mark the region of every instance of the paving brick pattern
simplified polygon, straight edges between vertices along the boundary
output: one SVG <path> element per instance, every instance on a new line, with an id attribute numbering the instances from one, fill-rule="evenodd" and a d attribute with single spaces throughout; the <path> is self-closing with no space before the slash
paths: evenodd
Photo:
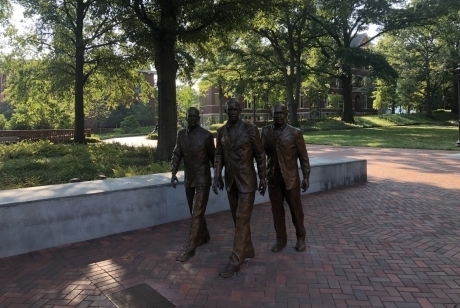
<path id="1" fill-rule="evenodd" d="M 183 248 L 188 235 L 190 219 L 12 257 L 0 259 L 0 307 L 114 307 L 105 295 L 145 282 L 179 307 L 456 307 L 460 307 L 460 163 L 458 152 L 312 146 L 308 146 L 310 156 L 344 156 L 368 159 L 369 182 L 342 189 L 303 196 L 308 248 L 304 253 L 295 252 L 295 231 L 288 215 L 289 244 L 281 253 L 273 253 L 269 250 L 275 239 L 269 203 L 255 206 L 251 222 L 256 257 L 247 261 L 235 277 L 224 280 L 218 278 L 217 273 L 227 262 L 232 247 L 233 225 L 229 211 L 207 216 L 212 242 L 198 248 L 196 256 L 186 263 L 177 263 L 174 258 Z"/>

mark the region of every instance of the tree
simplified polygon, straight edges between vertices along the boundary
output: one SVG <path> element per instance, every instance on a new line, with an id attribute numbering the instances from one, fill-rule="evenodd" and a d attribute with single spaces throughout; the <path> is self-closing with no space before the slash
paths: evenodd
<path id="1" fill-rule="evenodd" d="M 71 109 L 72 103 L 68 96 L 66 99 L 56 95 L 51 91 L 52 84 L 47 77 L 46 62 L 42 60 L 27 60 L 23 59 L 19 60 L 8 57 L 4 60 L 4 68 L 8 78 L 8 86 L 5 92 L 11 105 L 15 107 L 10 122 L 11 128 L 23 128 L 27 129 L 36 128 L 69 128 L 73 123 L 71 116 Z"/>
<path id="2" fill-rule="evenodd" d="M 324 73 L 339 78 L 342 82 L 344 101 L 342 120 L 349 123 L 354 123 L 352 103 L 352 78 L 354 69 L 365 68 L 372 68 L 372 73 L 383 79 L 390 79 L 396 77 L 395 71 L 389 66 L 384 57 L 373 52 L 369 49 L 363 48 L 375 39 L 385 33 L 418 25 L 428 24 L 448 10 L 450 5 L 458 6 L 455 1 L 422 0 L 406 5 L 406 1 L 392 0 L 322 0 L 317 2 L 317 11 L 310 15 L 309 19 L 316 23 L 326 36 L 316 41 L 320 49 L 322 58 L 317 63 L 324 64 L 315 68 L 320 73 Z M 377 34 L 361 42 L 356 41 L 358 35 L 368 30 L 370 24 L 377 24 Z"/>
<path id="3" fill-rule="evenodd" d="M 390 84 L 382 80 L 376 80 L 376 90 L 372 93 L 373 97 L 373 107 L 381 112 L 382 111 L 386 111 L 390 106 L 392 109 L 392 113 L 395 114 L 395 104 L 396 100 L 395 99 L 396 95 L 395 90 L 395 84 Z"/>
<path id="4" fill-rule="evenodd" d="M 107 121 L 110 116 L 110 110 L 108 110 L 106 103 L 102 101 L 93 101 L 91 105 L 92 109 L 89 114 L 90 114 L 90 117 L 94 117 L 96 121 L 99 128 L 99 134 L 102 134 L 102 125 Z"/>
<path id="5" fill-rule="evenodd" d="M 179 118 L 181 122 L 182 121 L 187 118 L 186 117 L 186 112 L 188 108 L 193 107 L 199 107 L 199 103 L 198 96 L 195 91 L 191 86 L 179 86 L 177 92 L 176 97 L 178 108 L 178 120 Z"/>
<path id="6" fill-rule="evenodd" d="M 234 48 L 241 56 L 248 76 L 251 76 L 256 83 L 274 83 L 283 86 L 289 112 L 289 120 L 291 125 L 298 126 L 297 110 L 301 99 L 301 85 L 306 73 L 304 69 L 306 51 L 317 34 L 307 18 L 315 8 L 313 1 L 284 0 L 273 9 L 258 16 L 251 31 L 244 35 Z"/>
<path id="7" fill-rule="evenodd" d="M 11 4 L 9 0 L 0 0 L 0 56 L 3 47 L 7 43 L 3 41 L 8 34 L 6 34 L 10 31 L 8 29 L 9 19 L 11 16 L 12 12 L 12 8 Z M 1 72 L 1 66 L 0 68 L 0 74 Z"/>
<path id="8" fill-rule="evenodd" d="M 0 0 L 0 24 L 7 22 L 12 12 L 12 8 L 11 4 L 9 0 Z"/>
<path id="9" fill-rule="evenodd" d="M 426 110 L 427 116 L 432 117 L 432 109 L 436 108 L 435 104 L 444 97 L 445 100 L 447 90 L 452 87 L 452 71 L 456 64 L 456 59 L 460 59 L 460 52 L 454 45 L 460 46 L 460 33 L 458 29 L 459 21 L 454 18 L 440 17 L 437 24 L 421 26 L 400 30 L 386 35 L 379 41 L 377 48 L 382 52 L 397 71 L 401 78 L 398 82 L 398 88 L 397 92 L 403 94 L 405 104 L 409 107 Z M 408 98 L 413 99 L 409 105 Z"/>
<path id="10" fill-rule="evenodd" d="M 237 37 L 232 38 L 228 36 L 224 36 L 219 38 L 213 39 L 202 45 L 202 54 L 205 54 L 206 58 L 197 64 L 196 74 L 200 76 L 199 89 L 201 93 L 205 93 L 211 86 L 217 87 L 219 100 L 219 123 L 223 123 L 224 103 L 224 97 L 236 96 L 239 94 L 237 89 L 242 77 L 242 67 L 241 63 L 234 53 L 227 47 L 231 45 L 231 41 L 237 40 Z"/>
<path id="11" fill-rule="evenodd" d="M 85 143 L 84 128 L 85 111 L 84 104 L 84 92 L 89 80 L 96 72 L 104 70 L 104 74 L 124 78 L 128 70 L 134 66 L 127 55 L 127 48 L 125 36 L 119 27 L 124 20 L 124 16 L 114 9 L 111 1 L 99 0 L 72 0 L 68 1 L 46 0 L 17 0 L 25 9 L 25 15 L 31 17 L 36 15 L 35 36 L 28 39 L 37 46 L 38 51 L 42 51 L 47 56 L 49 72 L 53 77 L 53 91 L 74 95 L 75 143 Z M 132 92 L 132 89 L 124 89 Z"/>
<path id="12" fill-rule="evenodd" d="M 129 23 L 125 23 L 125 28 L 131 35 L 131 40 L 148 50 L 153 52 L 154 63 L 158 74 L 159 133 L 157 152 L 157 158 L 161 160 L 168 160 L 174 147 L 177 129 L 176 82 L 177 73 L 180 65 L 186 65 L 193 66 L 193 59 L 187 51 L 187 46 L 191 44 L 196 45 L 207 40 L 212 36 L 227 32 L 241 26 L 262 7 L 266 4 L 262 1 L 218 0 L 214 1 L 196 0 L 160 0 L 156 1 L 128 0 L 119 0 L 126 8 L 125 16 L 132 17 Z"/>

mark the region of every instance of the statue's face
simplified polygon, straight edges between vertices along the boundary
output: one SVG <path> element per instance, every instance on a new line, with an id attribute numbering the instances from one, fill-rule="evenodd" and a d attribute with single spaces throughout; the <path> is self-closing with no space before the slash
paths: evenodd
<path id="1" fill-rule="evenodd" d="M 192 127 L 196 127 L 198 124 L 200 119 L 199 112 L 199 111 L 192 109 L 188 111 L 187 118 L 188 126 Z"/>
<path id="2" fill-rule="evenodd" d="M 286 109 L 284 106 L 280 105 L 276 105 L 273 109 L 274 123 L 275 125 L 279 126 L 283 125 L 286 121 Z"/>
<path id="3" fill-rule="evenodd" d="M 241 110 L 240 106 L 238 102 L 231 102 L 227 104 L 226 112 L 228 116 L 228 119 L 230 123 L 234 123 L 238 121 L 240 116 Z"/>

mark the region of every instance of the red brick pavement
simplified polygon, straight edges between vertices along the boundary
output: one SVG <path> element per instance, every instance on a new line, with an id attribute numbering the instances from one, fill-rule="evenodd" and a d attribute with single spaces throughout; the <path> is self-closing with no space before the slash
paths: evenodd
<path id="1" fill-rule="evenodd" d="M 304 254 L 294 251 L 295 235 L 292 223 L 288 223 L 290 243 L 281 253 L 272 253 L 269 249 L 275 238 L 269 204 L 255 205 L 251 225 L 256 257 L 248 261 L 234 278 L 221 281 L 216 274 L 227 262 L 232 245 L 233 225 L 229 212 L 208 215 L 208 224 L 213 241 L 197 250 L 197 255 L 187 263 L 177 263 L 174 258 L 181 251 L 188 235 L 190 221 L 186 220 L 12 257 L 0 259 L 0 307 L 114 307 L 105 295 L 119 290 L 145 282 L 179 307 L 452 307 L 460 303 L 460 223 L 457 219 L 460 215 L 460 160 L 449 156 L 460 152 L 309 146 L 310 157 L 327 156 L 344 156 L 368 159 L 369 182 L 342 189 L 303 196 L 309 249 Z"/>

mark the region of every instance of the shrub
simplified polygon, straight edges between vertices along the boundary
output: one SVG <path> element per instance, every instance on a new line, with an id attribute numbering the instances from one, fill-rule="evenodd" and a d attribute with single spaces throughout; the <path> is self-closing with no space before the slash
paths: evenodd
<path id="1" fill-rule="evenodd" d="M 158 134 L 156 131 L 155 133 L 151 133 L 147 135 L 149 136 L 147 138 L 151 140 L 158 140 Z"/>
<path id="2" fill-rule="evenodd" d="M 213 124 L 208 127 L 210 129 L 208 130 L 215 131 L 219 128 L 226 124 L 226 121 L 223 122 L 225 123 L 219 123 Z"/>
<path id="3" fill-rule="evenodd" d="M 113 143 L 99 143 L 83 145 L 77 144 L 54 144 L 48 141 L 39 141 L 35 142 L 20 142 L 6 146 L 0 144 L 0 189 L 8 189 L 66 183 L 72 178 L 77 177 L 84 181 L 94 180 L 100 174 L 105 174 L 108 178 L 149 174 L 170 171 L 170 162 L 158 162 L 155 158 L 155 149 L 148 147 L 135 147 Z"/>
<path id="4" fill-rule="evenodd" d="M 134 115 L 132 115 L 127 117 L 121 122 L 120 127 L 124 134 L 125 133 L 134 133 L 139 131 L 140 124 Z"/>
<path id="5" fill-rule="evenodd" d="M 7 121 L 6 117 L 2 114 L 0 114 L 0 129 L 3 130 L 4 130 L 6 126 L 8 121 Z"/>

